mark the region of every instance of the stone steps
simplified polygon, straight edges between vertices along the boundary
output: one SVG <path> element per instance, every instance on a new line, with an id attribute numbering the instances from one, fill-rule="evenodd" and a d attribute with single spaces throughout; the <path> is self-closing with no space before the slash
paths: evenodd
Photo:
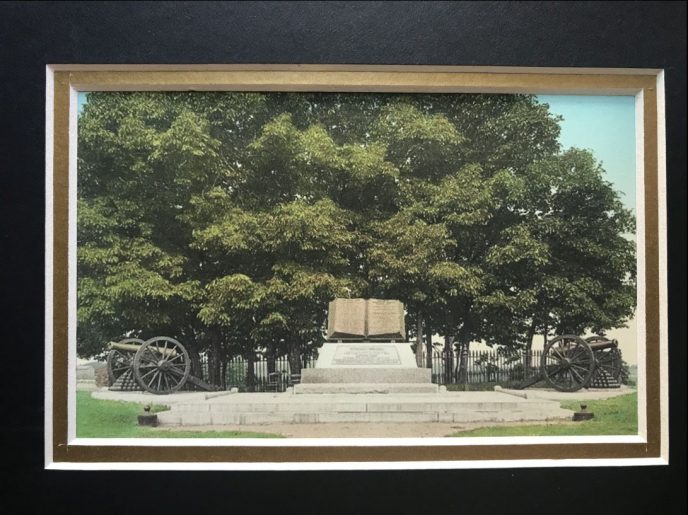
<path id="1" fill-rule="evenodd" d="M 261 398 L 254 396 L 242 397 L 243 393 L 191 403 L 175 403 L 170 411 L 157 413 L 161 425 L 231 425 L 285 423 L 354 423 L 452 422 L 495 422 L 570 418 L 572 412 L 560 409 L 558 402 L 543 400 L 528 400 L 496 393 L 497 399 L 493 401 L 477 399 L 472 401 L 469 395 L 436 394 L 424 399 L 419 399 L 420 395 L 415 396 L 399 394 L 393 395 L 367 396 L 359 402 L 350 398 L 358 396 L 341 394 L 337 396 L 307 395 L 283 394 Z"/>
<path id="2" fill-rule="evenodd" d="M 386 403 L 339 403 L 335 405 L 315 402 L 311 403 L 275 404 L 270 403 L 250 404 L 212 404 L 208 403 L 190 404 L 176 404 L 173 409 L 180 412 L 199 413 L 209 412 L 218 413 L 260 413 L 299 412 L 315 413 L 338 412 L 460 412 L 468 410 L 472 412 L 503 412 L 524 409 L 517 403 Z M 553 404 L 558 407 L 558 403 L 554 403 L 550 401 L 530 401 L 527 408 L 545 410 L 551 408 Z"/>
<path id="3" fill-rule="evenodd" d="M 76 388 L 77 391 L 96 391 L 98 388 L 95 380 L 83 379 L 77 379 Z"/>
<path id="4" fill-rule="evenodd" d="M 431 370 L 427 368 L 405 367 L 392 368 L 368 367 L 349 367 L 345 368 L 307 368 L 301 370 L 301 384 L 365 384 L 376 383 L 382 385 L 393 383 L 410 384 L 424 384 L 431 385 Z M 410 349 L 405 349 L 410 353 Z"/>
<path id="5" fill-rule="evenodd" d="M 572 417 L 570 413 L 548 412 L 481 412 L 461 413 L 439 412 L 362 412 L 296 413 L 285 412 L 279 413 L 213 413 L 207 412 L 181 413 L 176 411 L 157 413 L 160 424 L 170 426 L 178 425 L 191 426 L 267 424 L 274 423 L 305 423 L 309 424 L 322 423 L 395 423 L 443 422 L 448 423 L 460 422 L 464 423 L 475 422 L 511 422 L 535 420 L 541 421 L 559 419 Z"/>
<path id="6" fill-rule="evenodd" d="M 424 393 L 435 394 L 439 392 L 439 385 L 429 383 L 303 383 L 294 385 L 294 394 L 337 394 L 342 393 L 353 394 L 374 393 L 381 394 L 404 393 Z"/>

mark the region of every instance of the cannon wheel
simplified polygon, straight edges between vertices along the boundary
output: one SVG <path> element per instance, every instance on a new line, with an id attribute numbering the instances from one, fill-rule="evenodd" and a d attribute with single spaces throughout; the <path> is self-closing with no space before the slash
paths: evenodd
<path id="1" fill-rule="evenodd" d="M 581 338 L 575 335 L 564 335 L 555 338 L 546 344 L 541 359 L 541 370 L 545 380 L 558 391 L 567 392 L 573 392 L 587 386 L 591 379 L 595 368 L 595 358 L 589 345 Z"/>
<path id="2" fill-rule="evenodd" d="M 112 349 L 108 354 L 106 359 L 108 378 L 108 386 L 113 386 L 117 379 L 132 368 L 134 354 L 116 349 Z M 143 344 L 145 341 L 137 338 L 127 338 L 117 343 L 130 344 Z"/>
<path id="3" fill-rule="evenodd" d="M 618 380 L 621 374 L 622 368 L 622 360 L 621 353 L 617 345 L 616 345 L 603 349 L 595 350 L 594 355 L 596 362 L 596 366 L 608 374 L 613 380 Z M 599 336 L 593 336 L 586 338 L 586 343 L 595 343 L 605 341 L 609 341 L 607 338 Z"/>
<path id="4" fill-rule="evenodd" d="M 162 336 L 149 339 L 141 346 L 134 356 L 133 365 L 134 375 L 139 386 L 144 390 L 156 394 L 167 394 L 175 392 L 184 386 L 190 374 L 191 362 L 188 352 L 180 342 L 172 338 Z"/>

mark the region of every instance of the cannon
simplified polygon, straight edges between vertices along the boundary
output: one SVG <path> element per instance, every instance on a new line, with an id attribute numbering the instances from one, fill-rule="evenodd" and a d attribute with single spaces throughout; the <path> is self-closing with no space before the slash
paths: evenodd
<path id="1" fill-rule="evenodd" d="M 595 359 L 595 369 L 588 386 L 592 387 L 609 388 L 619 387 L 621 383 L 621 376 L 623 367 L 621 351 L 617 340 L 595 335 L 587 338 L 586 341 L 593 351 Z"/>
<path id="2" fill-rule="evenodd" d="M 607 388 L 620 386 L 619 382 L 622 369 L 622 360 L 617 341 L 596 335 L 584 339 L 576 335 L 563 335 L 555 338 L 546 343 L 541 358 L 539 373 L 519 384 L 517 388 L 522 389 L 544 380 L 556 390 L 564 392 L 575 392 L 582 388 L 595 387 L 602 387 Z"/>
<path id="3" fill-rule="evenodd" d="M 180 342 L 172 338 L 164 336 L 157 336 L 145 341 L 137 338 L 129 338 L 108 344 L 107 369 L 109 386 L 111 390 L 141 390 L 156 394 L 169 394 L 177 391 L 189 384 L 206 391 L 214 391 L 220 389 L 191 374 L 191 361 L 189 353 Z"/>

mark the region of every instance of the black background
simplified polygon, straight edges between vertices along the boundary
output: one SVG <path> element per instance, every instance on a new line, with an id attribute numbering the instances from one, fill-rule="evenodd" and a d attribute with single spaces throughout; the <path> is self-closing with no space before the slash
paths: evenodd
<path id="1" fill-rule="evenodd" d="M 2 426 L 4 479 L 0 479 L 0 511 L 7 513 L 205 513 L 217 511 L 241 513 L 329 513 L 335 510 L 432 513 L 685 513 L 686 374 L 685 273 L 686 134 L 686 3 L 615 3 L 383 2 L 119 3 L 0 3 L 0 177 L 0 246 L 3 258 L 0 322 L 3 386 L 4 405 Z M 429 471 L 301 472 L 85 472 L 43 471 L 43 338 L 45 65 L 49 63 L 224 63 L 416 64 L 664 68 L 666 72 L 670 325 L 671 465 L 667 467 L 619 467 Z"/>

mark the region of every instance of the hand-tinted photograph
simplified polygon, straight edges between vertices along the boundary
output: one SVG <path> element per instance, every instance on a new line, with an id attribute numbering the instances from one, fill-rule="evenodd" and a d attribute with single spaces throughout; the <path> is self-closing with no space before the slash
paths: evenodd
<path id="1" fill-rule="evenodd" d="M 259 92 L 93 92 L 78 92 L 76 199 L 76 438 L 468 438 L 477 437 L 638 435 L 638 342 L 636 274 L 636 100 L 634 96 L 581 95 Z"/>

